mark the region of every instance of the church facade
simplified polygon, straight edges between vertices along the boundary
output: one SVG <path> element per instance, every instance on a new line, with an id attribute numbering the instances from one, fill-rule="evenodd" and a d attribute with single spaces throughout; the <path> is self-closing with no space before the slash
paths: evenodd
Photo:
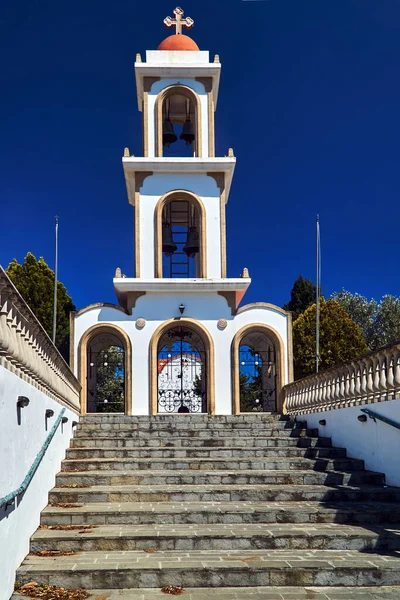
<path id="1" fill-rule="evenodd" d="M 231 149 L 225 157 L 215 157 L 214 116 L 217 105 L 221 66 L 218 55 L 211 63 L 208 51 L 200 51 L 193 39 L 181 32 L 194 26 L 178 7 L 165 21 L 166 27 L 176 27 L 176 33 L 167 37 L 156 51 L 147 51 L 145 63 L 138 54 L 135 65 L 138 105 L 143 117 L 143 157 L 134 157 L 126 147 L 122 160 L 129 202 L 134 208 L 135 248 L 134 276 L 124 276 L 118 268 L 113 282 L 119 305 L 93 304 L 71 315 L 71 367 L 82 385 L 81 400 L 82 412 L 124 412 L 128 415 L 145 415 L 163 413 L 203 413 L 226 415 L 244 412 L 282 412 L 282 387 L 293 380 L 291 314 L 276 306 L 263 302 L 239 306 L 251 282 L 247 268 L 238 279 L 227 277 L 226 236 L 225 217 L 236 161 Z"/>

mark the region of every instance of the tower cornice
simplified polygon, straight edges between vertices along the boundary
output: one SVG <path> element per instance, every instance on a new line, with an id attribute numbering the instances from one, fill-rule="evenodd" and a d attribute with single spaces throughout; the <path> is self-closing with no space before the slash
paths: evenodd
<path id="1" fill-rule="evenodd" d="M 141 186 L 145 180 L 143 173 L 146 177 L 156 174 L 201 174 L 213 177 L 220 188 L 221 186 L 218 180 L 218 174 L 224 174 L 224 180 L 225 202 L 227 203 L 236 164 L 236 157 L 194 158 L 179 158 L 161 157 L 157 158 L 137 157 L 123 157 L 122 160 L 128 195 L 130 204 L 135 205 L 137 192 Z"/>

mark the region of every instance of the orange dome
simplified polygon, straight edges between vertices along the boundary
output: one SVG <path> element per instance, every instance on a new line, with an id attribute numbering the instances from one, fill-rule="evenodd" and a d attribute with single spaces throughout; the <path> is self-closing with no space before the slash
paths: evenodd
<path id="1" fill-rule="evenodd" d="M 181 34 L 175 34 L 168 37 L 159 45 L 158 50 L 169 51 L 199 51 L 199 48 L 194 40 L 188 36 Z"/>

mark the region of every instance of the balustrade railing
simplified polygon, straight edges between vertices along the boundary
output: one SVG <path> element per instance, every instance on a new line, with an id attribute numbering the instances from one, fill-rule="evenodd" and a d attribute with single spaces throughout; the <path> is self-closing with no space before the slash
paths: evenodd
<path id="1" fill-rule="evenodd" d="M 80 404 L 79 398 L 81 386 L 39 322 L 8 277 L 0 266 L 0 364 L 39 387 L 43 388 L 51 396 L 78 412 Z"/>
<path id="2" fill-rule="evenodd" d="M 292 416 L 331 410 L 351 406 L 370 404 L 394 399 L 400 396 L 400 341 L 375 352 L 373 352 L 344 364 L 294 382 L 284 387 L 284 405 L 287 413 Z"/>

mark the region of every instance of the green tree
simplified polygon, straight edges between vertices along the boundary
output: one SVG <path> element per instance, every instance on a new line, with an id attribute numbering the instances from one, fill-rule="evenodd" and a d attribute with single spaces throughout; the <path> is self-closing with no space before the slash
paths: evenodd
<path id="1" fill-rule="evenodd" d="M 349 316 L 337 301 L 330 299 L 325 302 L 322 298 L 320 308 L 320 369 L 323 370 L 340 364 L 367 353 L 369 349 L 363 336 L 361 329 Z M 315 373 L 316 331 L 316 304 L 307 309 L 294 323 L 293 328 L 294 362 L 295 375 L 296 379 Z"/>
<path id="2" fill-rule="evenodd" d="M 378 308 L 377 302 L 373 299 L 370 301 L 365 297 L 357 293 L 353 294 L 343 289 L 339 292 L 335 292 L 331 297 L 333 300 L 337 301 L 355 323 L 358 324 L 368 345 L 372 349 L 373 347 L 374 331 Z"/>
<path id="3" fill-rule="evenodd" d="M 283 306 L 284 309 L 293 313 L 293 320 L 297 319 L 304 311 L 316 301 L 316 287 L 311 280 L 305 279 L 301 274 L 295 282 L 291 291 L 291 298 L 289 302 Z"/>
<path id="4" fill-rule="evenodd" d="M 97 404 L 97 412 L 124 412 L 124 391 L 123 350 L 117 347 L 111 346 L 111 347 L 101 350 L 97 359 L 97 364 L 96 383 L 94 392 L 95 400 Z"/>
<path id="5" fill-rule="evenodd" d="M 53 316 L 54 272 L 46 263 L 42 256 L 38 261 L 30 251 L 26 256 L 22 265 L 15 259 L 7 267 L 6 272 L 22 296 L 50 337 L 52 336 Z M 68 360 L 69 346 L 69 313 L 75 310 L 72 300 L 63 284 L 58 281 L 57 286 L 57 312 L 56 345 L 66 360 Z"/>
<path id="6" fill-rule="evenodd" d="M 390 295 L 385 295 L 378 304 L 374 299 L 368 300 L 367 298 L 356 293 L 353 294 L 343 289 L 339 292 L 335 292 L 332 296 L 346 311 L 354 322 L 358 324 L 362 330 L 365 339 L 370 349 L 375 350 L 400 340 L 400 298 Z"/>

